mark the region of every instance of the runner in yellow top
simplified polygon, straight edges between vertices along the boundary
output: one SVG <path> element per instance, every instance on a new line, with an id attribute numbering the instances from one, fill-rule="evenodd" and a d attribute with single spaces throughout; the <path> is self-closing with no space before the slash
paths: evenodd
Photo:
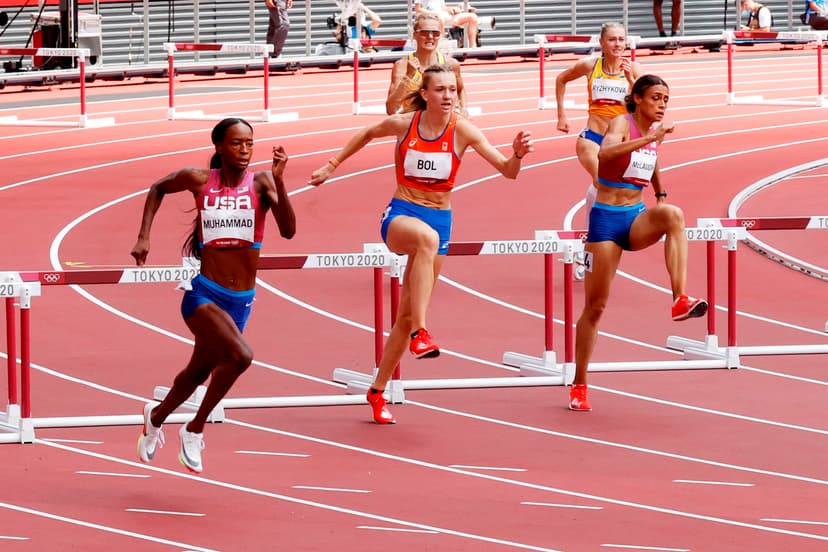
<path id="1" fill-rule="evenodd" d="M 562 132 L 570 133 L 570 127 L 564 108 L 564 96 L 567 83 L 581 77 L 587 77 L 588 97 L 589 108 L 586 127 L 579 135 L 576 142 L 576 153 L 579 161 L 592 179 L 587 192 L 585 210 L 585 220 L 588 226 L 589 214 L 595 197 L 598 165 L 598 154 L 602 140 L 610 121 L 616 116 L 626 112 L 624 99 L 641 72 L 639 64 L 623 57 L 626 50 L 626 31 L 621 23 L 609 22 L 602 25 L 600 37 L 601 57 L 591 57 L 583 59 L 559 74 L 556 79 L 557 129 Z"/>
<path id="2" fill-rule="evenodd" d="M 416 43 L 416 51 L 411 53 L 395 62 L 392 68 L 391 82 L 386 101 L 386 112 L 390 115 L 399 111 L 403 106 L 404 99 L 412 92 L 420 89 L 422 82 L 422 76 L 424 69 L 432 65 L 448 65 L 456 75 L 458 96 L 457 111 L 466 115 L 466 96 L 460 72 L 460 65 L 457 60 L 437 51 L 440 39 L 444 31 L 443 23 L 437 14 L 428 12 L 418 14 L 414 22 L 414 36 Z"/>

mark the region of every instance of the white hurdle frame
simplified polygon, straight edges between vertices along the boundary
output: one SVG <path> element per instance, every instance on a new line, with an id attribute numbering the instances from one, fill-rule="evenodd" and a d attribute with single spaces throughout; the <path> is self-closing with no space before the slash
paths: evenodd
<path id="1" fill-rule="evenodd" d="M 0 272 L 0 296 L 6 297 L 7 359 L 9 386 L 9 402 L 6 413 L 0 413 L 0 443 L 33 443 L 35 438 L 35 428 L 80 427 L 93 427 L 119 425 L 142 425 L 143 414 L 77 416 L 33 418 L 31 404 L 30 320 L 31 296 L 40 295 L 41 286 L 67 285 L 177 283 L 190 280 L 198 274 L 198 268 L 189 264 L 181 267 L 131 268 L 104 270 L 52 271 L 30 272 Z M 365 245 L 364 252 L 261 256 L 258 269 L 372 268 L 373 272 L 375 301 L 378 290 L 380 298 L 379 307 L 375 307 L 375 357 L 380 359 L 384 340 L 382 303 L 381 305 L 383 269 L 392 266 L 392 255 L 372 245 Z M 224 398 L 209 415 L 208 422 L 223 422 L 226 409 L 239 408 L 350 405 L 367 404 L 366 396 L 336 395 L 271 397 Z M 200 405 L 206 388 L 201 385 L 180 408 L 168 418 L 168 423 L 187 423 Z M 20 299 L 20 395 L 17 394 L 16 360 L 17 348 L 14 321 L 14 298 Z M 162 400 L 170 389 L 158 386 L 153 389 L 153 399 Z"/>
<path id="2" fill-rule="evenodd" d="M 547 344 L 551 344 L 553 314 L 552 275 L 555 255 L 564 255 L 564 271 L 566 279 L 571 284 L 574 253 L 582 248 L 582 242 L 573 231 L 536 233 L 534 240 L 494 240 L 478 242 L 452 242 L 449 246 L 448 256 L 491 255 L 544 254 L 545 290 L 545 335 Z M 391 403 L 404 403 L 406 390 L 549 386 L 559 386 L 567 383 L 563 368 L 553 373 L 526 372 L 518 376 L 470 378 L 450 378 L 419 380 L 403 380 L 398 364 L 386 388 L 385 395 Z M 343 368 L 335 368 L 332 377 L 334 381 L 347 384 L 349 393 L 365 393 L 374 379 L 374 374 L 366 374 Z M 391 254 L 394 258 L 391 271 L 391 319 L 395 321 L 400 295 L 400 283 L 408 257 Z M 571 293 L 569 296 L 568 307 L 571 311 Z M 375 361 L 378 368 L 380 360 L 379 356 Z M 554 365 L 554 351 L 550 357 Z M 375 244 L 384 248 L 384 244 Z"/>
<path id="3" fill-rule="evenodd" d="M 298 120 L 298 112 L 283 112 L 276 114 L 271 113 L 269 102 L 269 54 L 273 49 L 273 44 L 231 43 L 175 43 L 165 42 L 163 46 L 168 58 L 168 101 L 167 120 L 218 120 L 230 115 L 217 114 L 213 115 L 205 115 L 202 110 L 195 110 L 183 112 L 177 112 L 175 106 L 175 51 L 186 51 L 197 52 L 201 51 L 218 52 L 225 52 L 261 56 L 263 60 L 263 109 L 260 117 L 242 117 L 249 121 L 272 122 L 285 122 Z"/>
<path id="4" fill-rule="evenodd" d="M 406 39 L 357 39 L 353 38 L 349 40 L 349 45 L 353 51 L 353 64 L 352 68 L 353 76 L 353 90 L 352 115 L 367 114 L 377 114 L 386 115 L 386 109 L 384 105 L 361 106 L 359 98 L 359 79 L 360 51 L 363 46 L 395 47 L 399 46 L 403 47 L 412 45 L 413 41 Z"/>
<path id="5" fill-rule="evenodd" d="M 588 372 L 652 371 L 702 369 L 736 368 L 739 364 L 738 354 L 733 347 L 729 345 L 721 358 L 701 358 L 681 360 L 636 361 L 591 362 L 588 367 Z M 715 276 L 714 249 L 716 241 L 726 241 L 735 253 L 737 239 L 744 238 L 744 228 L 713 231 L 707 228 L 685 228 L 688 241 L 705 241 L 707 245 L 707 291 L 710 308 L 707 317 L 709 333 L 715 334 L 715 317 L 713 313 L 715 301 Z M 522 374 L 556 374 L 562 370 L 555 364 L 555 352 L 547 341 L 547 347 L 540 358 L 520 353 L 506 352 L 503 356 L 503 364 L 520 368 Z M 563 371 L 569 385 L 574 377 L 574 334 L 573 330 L 575 321 L 571 308 L 565 308 L 565 346 Z M 735 312 L 735 288 L 729 292 L 728 302 L 730 309 Z M 565 284 L 565 294 L 571 295 L 571 277 L 567 277 Z M 586 238 L 586 230 L 573 231 L 581 240 Z M 555 235 L 556 231 L 538 231 L 535 236 L 542 237 L 546 234 Z M 729 326 L 729 334 L 735 342 L 735 326 Z M 551 289 L 551 281 L 546 286 Z M 735 263 L 732 267 L 735 275 Z"/>
<path id="6" fill-rule="evenodd" d="M 112 117 L 93 119 L 88 118 L 86 110 L 86 60 L 90 55 L 90 50 L 86 48 L 0 48 L 0 56 L 32 56 L 55 57 L 71 57 L 76 59 L 78 63 L 79 75 L 80 105 L 80 115 L 76 122 L 44 120 L 22 120 L 15 116 L 0 116 L 0 125 L 13 126 L 41 126 L 82 127 L 99 127 L 112 125 L 115 121 Z"/>
<path id="7" fill-rule="evenodd" d="M 729 296 L 733 294 L 733 302 L 728 304 L 728 348 L 719 348 L 714 326 L 708 325 L 708 332 L 703 341 L 694 340 L 676 336 L 668 337 L 666 347 L 684 352 L 686 358 L 722 359 L 722 358 L 758 355 L 823 354 L 828 354 L 828 344 L 796 345 L 738 346 L 736 342 L 736 316 L 735 300 L 736 278 L 735 261 L 736 243 L 728 242 L 728 282 Z M 703 231 L 717 233 L 721 232 L 730 233 L 736 230 L 740 231 L 740 240 L 747 241 L 750 235 L 748 230 L 828 230 L 828 216 L 805 216 L 803 217 L 750 217 L 728 218 L 698 218 L 697 223 Z M 709 299 L 710 307 L 707 320 L 711 320 L 715 305 L 713 301 Z M 708 272 L 713 261 L 712 257 L 708 256 Z M 707 290 L 711 289 L 709 278 Z"/>
<path id="8" fill-rule="evenodd" d="M 727 45 L 727 105 L 741 104 L 746 105 L 781 105 L 825 107 L 828 103 L 824 95 L 823 86 L 823 77 L 822 48 L 828 32 L 824 31 L 796 32 L 780 32 L 740 31 L 727 30 L 722 33 Z M 800 100 L 766 100 L 763 95 L 752 95 L 740 97 L 733 90 L 734 39 L 752 39 L 789 40 L 799 41 L 803 43 L 816 42 L 817 74 L 817 91 L 816 98 L 810 101 Z"/>

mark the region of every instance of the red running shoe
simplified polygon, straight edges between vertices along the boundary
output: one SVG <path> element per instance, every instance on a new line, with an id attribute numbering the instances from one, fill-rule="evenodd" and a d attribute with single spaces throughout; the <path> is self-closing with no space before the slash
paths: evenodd
<path id="1" fill-rule="evenodd" d="M 421 328 L 413 334 L 409 347 L 410 352 L 418 359 L 425 358 L 433 358 L 439 356 L 440 352 L 439 347 L 432 342 L 433 337 L 431 335 L 425 328 Z"/>
<path id="2" fill-rule="evenodd" d="M 372 408 L 374 421 L 378 424 L 395 424 L 396 420 L 395 419 L 386 406 L 386 400 L 384 399 L 383 392 L 379 391 L 372 393 L 373 389 L 369 389 L 366 397 L 368 402 Z"/>
<path id="3" fill-rule="evenodd" d="M 587 394 L 587 384 L 577 384 L 570 387 L 570 401 L 568 407 L 570 410 L 587 412 L 592 410 L 591 405 L 589 402 Z"/>
<path id="4" fill-rule="evenodd" d="M 708 309 L 708 304 L 704 299 L 700 299 L 689 297 L 682 293 L 674 302 L 672 308 L 672 320 L 679 321 L 691 318 L 700 317 L 704 316 Z"/>

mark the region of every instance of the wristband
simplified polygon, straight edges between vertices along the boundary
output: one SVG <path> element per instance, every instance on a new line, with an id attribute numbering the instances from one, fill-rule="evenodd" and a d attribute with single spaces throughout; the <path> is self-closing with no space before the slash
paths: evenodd
<path id="1" fill-rule="evenodd" d="M 524 156 L 518 156 L 516 152 L 516 151 L 513 150 L 513 154 L 516 159 L 521 160 L 525 155 L 524 153 Z"/>
<path id="2" fill-rule="evenodd" d="M 655 194 L 655 197 L 658 198 L 666 197 L 668 196 L 667 192 L 663 191 Z"/>
<path id="3" fill-rule="evenodd" d="M 340 161 L 337 160 L 335 156 L 332 156 L 328 161 L 329 164 L 335 169 L 340 165 Z"/>

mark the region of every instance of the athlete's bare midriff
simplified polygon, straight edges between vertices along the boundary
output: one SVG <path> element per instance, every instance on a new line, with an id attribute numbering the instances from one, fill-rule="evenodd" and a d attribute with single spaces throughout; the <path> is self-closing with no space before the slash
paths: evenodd
<path id="1" fill-rule="evenodd" d="M 394 195 L 395 198 L 399 199 L 425 207 L 445 210 L 450 208 L 450 191 L 442 191 L 438 192 L 422 190 L 402 185 L 398 185 Z"/>

